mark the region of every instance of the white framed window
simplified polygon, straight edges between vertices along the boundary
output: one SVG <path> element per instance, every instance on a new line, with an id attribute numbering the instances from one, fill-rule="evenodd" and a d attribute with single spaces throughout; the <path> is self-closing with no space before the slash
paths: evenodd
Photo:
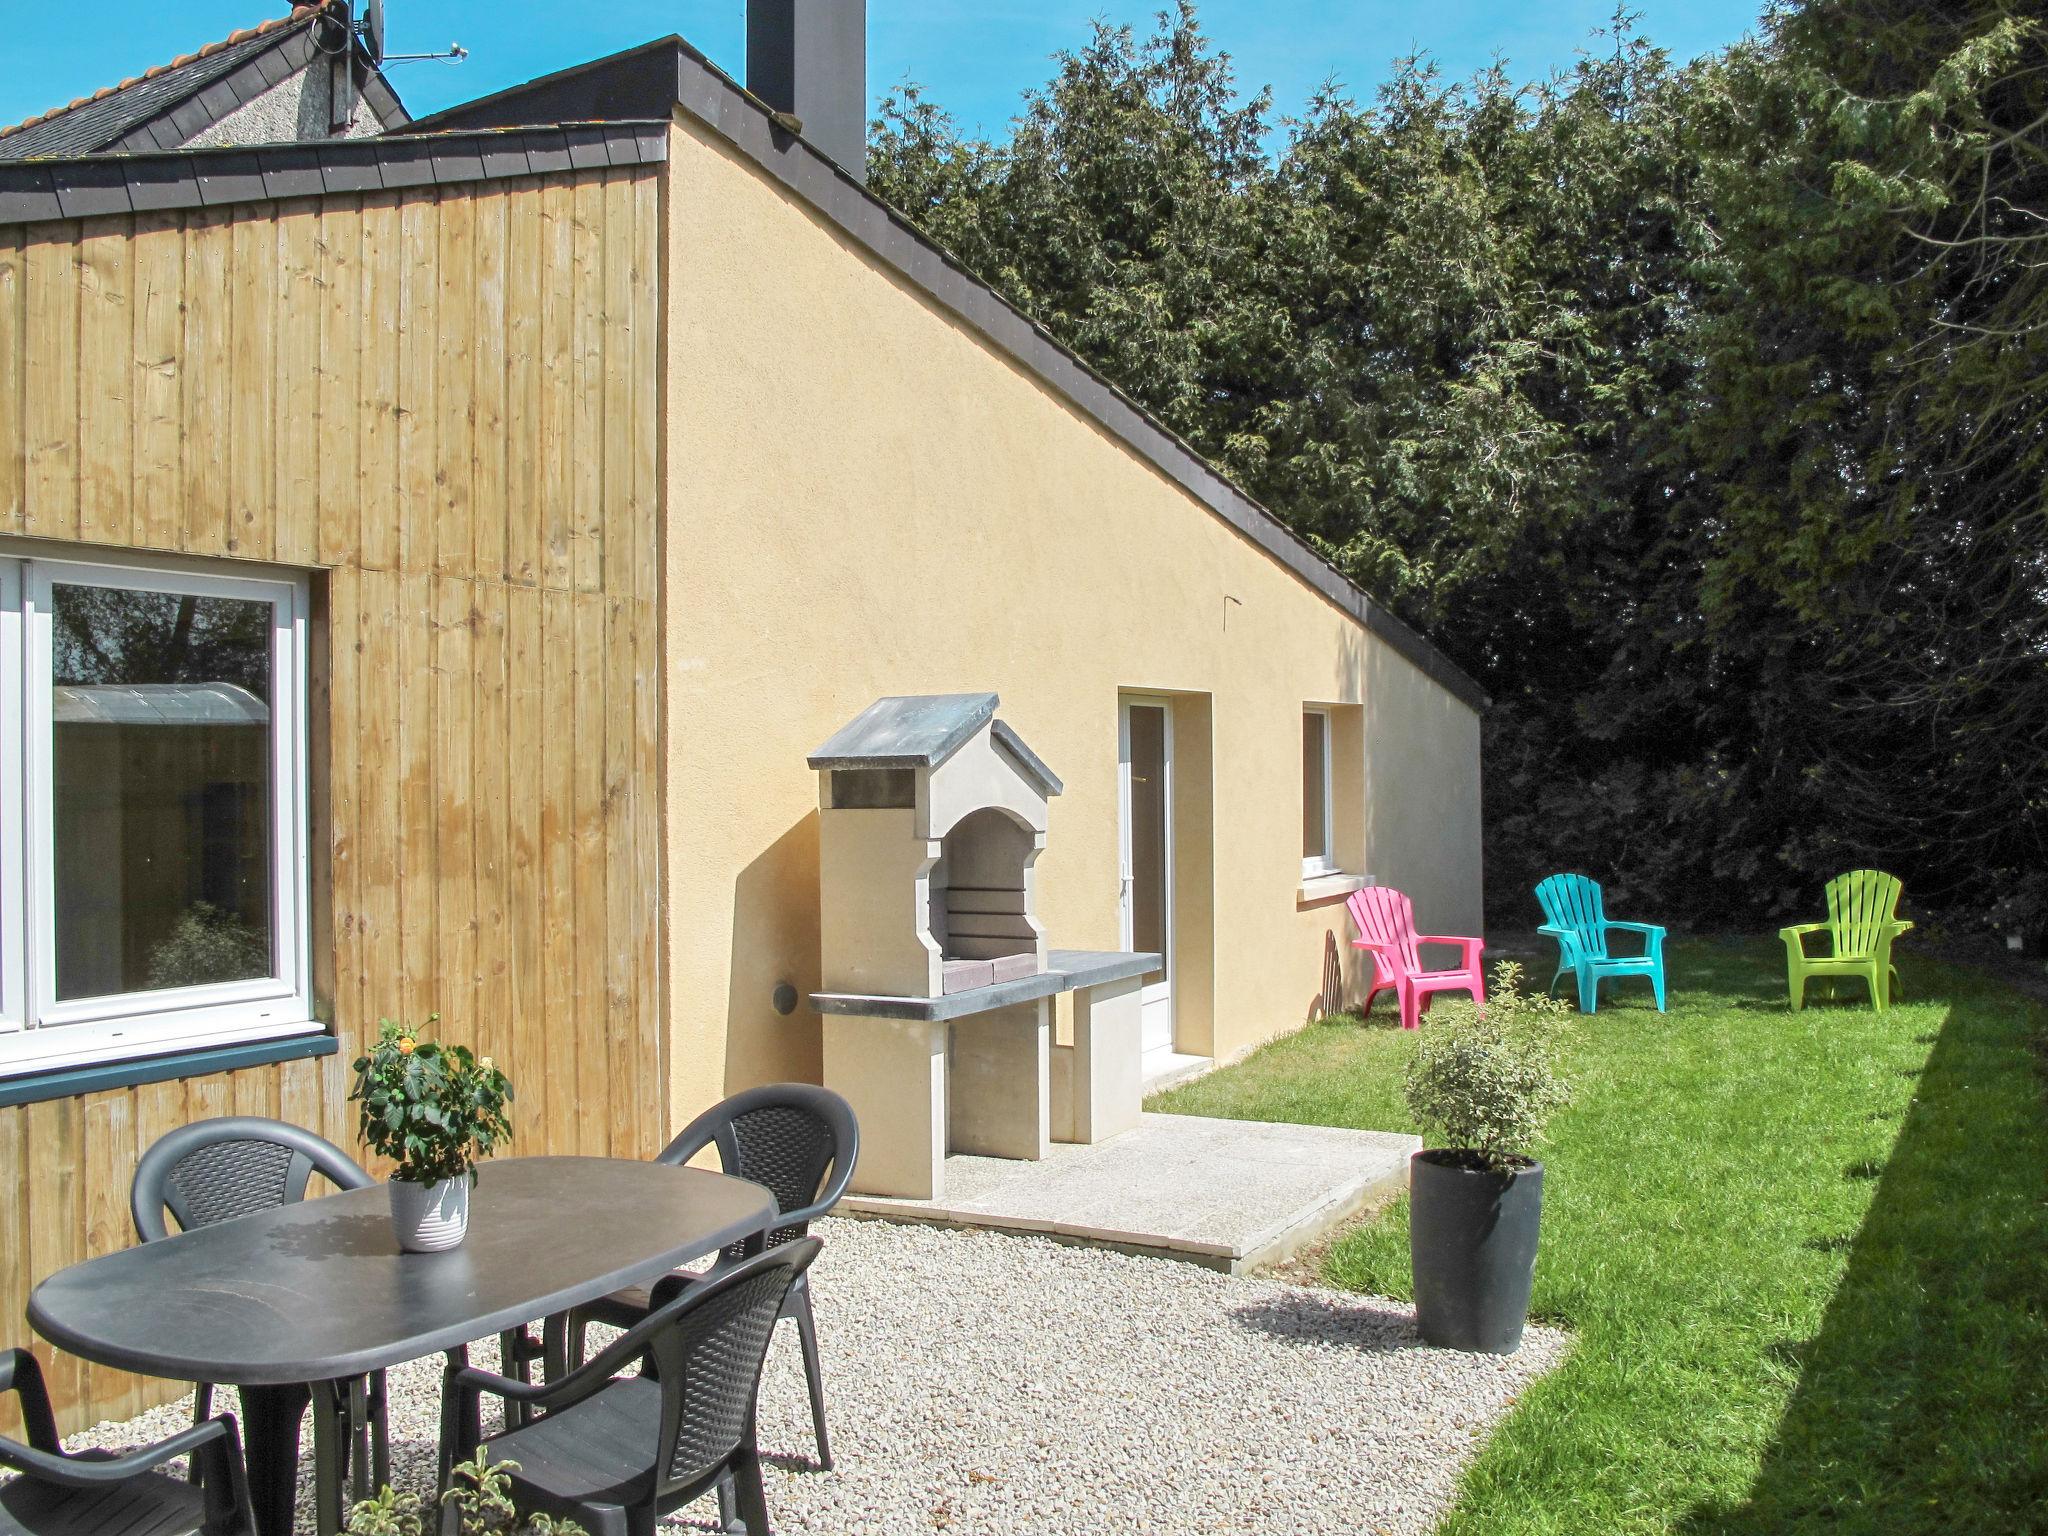
<path id="1" fill-rule="evenodd" d="M 1310 707 L 1303 710 L 1303 826 L 1302 873 L 1305 878 L 1328 874 L 1335 870 L 1333 821 L 1331 717 L 1328 710 Z"/>
<path id="2" fill-rule="evenodd" d="M 314 1031 L 308 986 L 306 673 L 308 589 L 303 579 L 230 575 L 195 569 L 0 555 L 0 1077 Z"/>

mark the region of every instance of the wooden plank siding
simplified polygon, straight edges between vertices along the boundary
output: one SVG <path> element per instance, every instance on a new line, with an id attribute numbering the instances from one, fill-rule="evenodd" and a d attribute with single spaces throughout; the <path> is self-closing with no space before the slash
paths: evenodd
<path id="1" fill-rule="evenodd" d="M 140 1152 L 171 1127 L 216 1113 L 282 1114 L 354 1149 L 347 1065 L 380 1017 L 441 1016 L 440 1032 L 494 1055 L 517 1086 L 515 1151 L 651 1155 L 666 1134 L 659 959 L 658 564 L 661 185 L 657 166 L 466 186 L 0 228 L 0 534 L 117 550 L 272 562 L 311 574 L 313 595 L 311 914 L 317 1006 L 341 1041 L 335 1056 L 0 1109 L 0 1345 L 28 1341 L 26 1292 L 44 1274 L 131 1241 L 127 1185 Z M 66 1431 L 174 1396 L 179 1389 L 61 1360 L 40 1346 Z"/>

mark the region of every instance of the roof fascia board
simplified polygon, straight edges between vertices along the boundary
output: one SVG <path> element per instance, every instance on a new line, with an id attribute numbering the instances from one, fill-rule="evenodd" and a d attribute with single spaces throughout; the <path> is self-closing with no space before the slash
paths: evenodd
<path id="1" fill-rule="evenodd" d="M 414 120 L 409 129 L 414 132 L 545 122 L 586 121 L 629 115 L 637 120 L 668 116 L 674 106 L 676 69 L 669 57 L 693 52 L 680 37 L 668 36 L 621 52 L 556 71 Z"/>
<path id="2" fill-rule="evenodd" d="M 208 129 L 308 63 L 313 54 L 310 20 L 276 32 L 270 45 L 260 49 L 226 75 L 168 105 L 100 148 L 100 153 L 149 153 L 166 146 L 166 138 L 173 147 Z"/>
<path id="3" fill-rule="evenodd" d="M 312 40 L 310 19 L 275 32 L 269 44 L 249 56 L 228 74 L 177 99 L 92 152 L 145 154 L 175 148 L 311 65 L 319 53 Z M 387 133 L 400 130 L 411 124 L 410 116 L 389 81 L 359 48 L 360 90 Z"/>
<path id="4" fill-rule="evenodd" d="M 413 119 L 380 67 L 372 65 L 361 78 L 361 89 L 363 96 L 384 126 L 384 132 L 396 132 L 410 127 Z"/>
<path id="5" fill-rule="evenodd" d="M 217 82 L 139 124 L 101 152 L 148 153 L 161 148 L 174 148 L 309 66 L 319 54 L 312 41 L 310 20 L 276 34 L 274 44 L 257 52 Z M 358 48 L 360 90 L 386 132 L 401 131 L 411 123 L 410 115 L 380 69 Z M 207 121 L 192 133 L 172 121 L 175 112 L 188 112 L 195 99 L 207 113 Z"/>
<path id="6" fill-rule="evenodd" d="M 574 172 L 564 152 L 565 128 L 554 126 L 156 152 L 132 155 L 101 154 L 0 163 L 0 227 L 98 215 L 257 203 L 297 196 L 402 190 Z M 621 121 L 573 126 L 596 166 L 657 165 L 668 158 L 668 121 Z"/>

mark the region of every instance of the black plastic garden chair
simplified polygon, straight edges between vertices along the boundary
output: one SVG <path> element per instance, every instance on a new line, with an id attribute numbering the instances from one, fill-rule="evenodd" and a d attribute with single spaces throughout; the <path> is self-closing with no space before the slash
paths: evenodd
<path id="1" fill-rule="evenodd" d="M 829 1212 L 845 1192 L 858 1156 L 858 1125 L 850 1105 L 840 1095 L 813 1085 L 789 1083 L 758 1087 L 733 1096 L 699 1115 L 655 1159 L 678 1167 L 715 1144 L 723 1172 L 767 1186 L 777 1202 L 782 1224 L 727 1249 L 709 1271 L 679 1271 L 650 1286 L 620 1291 L 571 1315 L 568 1360 L 573 1367 L 583 1358 L 585 1330 L 591 1321 L 628 1328 L 647 1314 L 660 1287 L 700 1285 L 720 1276 L 732 1263 L 805 1237 L 811 1221 Z M 798 1325 L 821 1469 L 832 1467 L 810 1286 L 807 1274 L 791 1287 L 783 1314 Z"/>
<path id="2" fill-rule="evenodd" d="M 167 1213 L 186 1231 L 304 1200 L 311 1176 L 317 1172 L 342 1191 L 363 1188 L 375 1182 L 345 1151 L 307 1129 L 270 1118 L 237 1116 L 208 1119 L 175 1129 L 157 1140 L 139 1159 L 131 1188 L 131 1215 L 138 1235 L 145 1243 L 170 1237 Z M 349 1387 L 349 1432 L 359 1497 L 368 1497 L 389 1480 L 387 1387 L 383 1371 Z M 196 1383 L 194 1399 L 194 1423 L 204 1422 L 211 1412 L 212 1384 Z"/>
<path id="3" fill-rule="evenodd" d="M 589 1361 L 556 1381 L 535 1385 L 471 1367 L 452 1352 L 444 1382 L 442 1473 L 486 1447 L 492 1461 L 507 1464 L 510 1496 L 522 1515 L 547 1514 L 574 1520 L 594 1536 L 652 1536 L 657 1519 L 713 1490 L 719 1495 L 722 1528 L 733 1529 L 730 1506 L 735 1504 L 748 1536 L 770 1536 L 756 1429 L 756 1396 L 766 1352 L 787 1300 L 820 1249 L 820 1239 L 805 1236 L 726 1267 L 658 1306 Z M 526 1423 L 486 1441 L 480 1436 L 481 1396 L 487 1392 L 522 1406 Z M 644 1367 L 638 1376 L 616 1374 L 637 1360 Z"/>
<path id="4" fill-rule="evenodd" d="M 93 1452 L 70 1455 L 63 1451 L 40 1367 L 27 1350 L 0 1351 L 0 1393 L 17 1393 L 28 1445 L 0 1436 L 0 1467 L 18 1474 L 0 1486 L 0 1531 L 14 1536 L 255 1536 L 237 1428 L 231 1415 L 212 1418 L 152 1446 L 117 1455 Z M 180 1455 L 190 1457 L 194 1480 L 188 1484 L 156 1470 Z"/>

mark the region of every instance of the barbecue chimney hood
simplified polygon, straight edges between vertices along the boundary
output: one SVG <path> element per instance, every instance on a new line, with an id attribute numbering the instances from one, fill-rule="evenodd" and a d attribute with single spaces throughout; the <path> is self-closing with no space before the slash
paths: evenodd
<path id="1" fill-rule="evenodd" d="M 1034 975 L 1046 969 L 1046 942 L 1035 913 L 1035 861 L 1045 845 L 1048 800 L 1062 784 L 996 713 L 997 694 L 891 696 L 876 700 L 808 757 L 820 777 L 821 956 L 827 986 L 837 990 L 932 998 Z"/>
<path id="2" fill-rule="evenodd" d="M 833 159 L 852 179 L 864 183 L 867 120 L 865 0 L 747 0 L 746 87 L 775 110 L 797 119 L 803 137 Z"/>

